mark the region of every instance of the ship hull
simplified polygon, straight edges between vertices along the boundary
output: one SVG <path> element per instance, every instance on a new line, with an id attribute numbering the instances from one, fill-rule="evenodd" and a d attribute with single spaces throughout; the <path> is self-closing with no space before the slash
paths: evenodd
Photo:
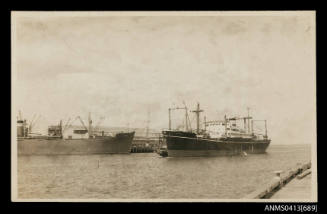
<path id="1" fill-rule="evenodd" d="M 246 154 L 257 154 L 264 153 L 270 144 L 270 140 L 245 140 L 241 141 L 225 140 L 215 140 L 200 138 L 196 138 L 176 136 L 172 136 L 166 135 L 165 138 L 167 145 L 168 157 L 177 157 L 216 156 L 222 156 Z"/>
<path id="2" fill-rule="evenodd" d="M 129 133 L 119 133 L 112 137 L 108 136 L 92 138 L 88 139 L 52 139 L 48 138 L 40 139 L 17 139 L 18 149 L 18 155 L 72 155 L 95 154 L 125 154 L 130 153 L 131 149 L 132 142 L 134 137 L 134 132 Z"/>

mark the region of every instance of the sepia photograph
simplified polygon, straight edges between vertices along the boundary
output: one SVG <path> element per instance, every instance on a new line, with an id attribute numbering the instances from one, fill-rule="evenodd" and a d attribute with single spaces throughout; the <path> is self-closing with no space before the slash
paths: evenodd
<path id="1" fill-rule="evenodd" d="M 316 103 L 316 12 L 312 11 L 170 11 L 163 12 L 124 11 L 11 11 L 11 201 L 17 202 L 317 202 L 317 150 Z"/>

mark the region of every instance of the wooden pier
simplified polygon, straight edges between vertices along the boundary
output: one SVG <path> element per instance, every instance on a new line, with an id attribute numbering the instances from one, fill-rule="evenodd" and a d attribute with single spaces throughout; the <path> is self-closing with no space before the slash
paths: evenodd
<path id="1" fill-rule="evenodd" d="M 284 187 L 282 188 L 274 194 L 272 195 L 271 199 L 310 199 L 312 196 L 311 178 L 312 178 L 311 174 L 311 170 L 306 170 L 305 175 L 304 177 L 299 178 L 299 176 L 297 176 L 296 180 L 295 178 Z"/>
<path id="2" fill-rule="evenodd" d="M 154 152 L 157 150 L 159 142 L 159 137 L 151 137 L 135 136 L 133 140 L 131 149 L 131 153 L 147 153 Z"/>
<path id="3" fill-rule="evenodd" d="M 275 198 L 279 198 L 281 197 L 277 195 L 280 191 L 284 190 L 284 186 L 294 179 L 297 178 L 296 180 L 300 179 L 304 179 L 305 176 L 310 177 L 312 176 L 308 176 L 311 172 L 310 167 L 311 169 L 311 162 L 305 164 L 299 165 L 295 167 L 289 171 L 285 172 L 280 171 L 276 171 L 276 177 L 269 183 L 266 186 L 262 187 L 255 191 L 245 196 L 244 199 L 262 199 Z M 305 181 L 306 185 L 309 182 L 307 182 L 308 178 L 307 177 Z M 299 181 L 295 182 L 299 184 Z M 310 184 L 309 186 L 311 186 L 311 181 Z M 287 185 L 285 188 L 286 189 Z"/>
<path id="4" fill-rule="evenodd" d="M 155 147 L 151 146 L 141 145 L 133 145 L 131 149 L 131 153 L 150 153 L 155 151 Z"/>

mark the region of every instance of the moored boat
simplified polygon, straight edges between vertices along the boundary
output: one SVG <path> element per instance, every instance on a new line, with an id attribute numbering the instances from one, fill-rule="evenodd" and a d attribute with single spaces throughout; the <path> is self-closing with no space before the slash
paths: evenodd
<path id="1" fill-rule="evenodd" d="M 169 130 L 164 131 L 162 132 L 164 140 L 167 146 L 167 152 L 169 157 L 201 156 L 211 156 L 234 155 L 257 153 L 265 153 L 271 141 L 268 137 L 267 132 L 267 124 L 265 120 L 263 120 L 265 127 L 265 134 L 253 133 L 253 123 L 260 120 L 253 120 L 250 116 L 239 118 L 236 117 L 230 118 L 225 117 L 223 121 L 214 121 L 204 122 L 205 129 L 200 130 L 199 121 L 199 116 L 201 111 L 198 103 L 197 109 L 192 112 L 196 113 L 197 119 L 197 127 L 196 131 L 191 131 L 187 130 L 183 131 L 177 130 L 171 130 L 171 121 L 169 117 Z M 236 125 L 236 121 L 240 120 L 244 121 L 244 128 L 242 129 Z M 186 117 L 185 121 L 188 121 L 186 112 Z"/>
<path id="2" fill-rule="evenodd" d="M 41 135 L 37 136 L 29 134 L 26 120 L 18 120 L 17 133 L 17 143 L 18 155 L 62 155 L 79 154 L 77 155 L 86 154 L 123 154 L 130 153 L 131 147 L 135 132 L 129 132 L 107 133 L 103 131 L 97 132 L 92 130 L 92 121 L 89 115 L 89 126 L 87 129 L 82 121 L 84 129 L 75 129 L 70 133 L 64 133 L 61 120 L 59 125 L 49 126 L 48 129 L 48 135 Z"/>

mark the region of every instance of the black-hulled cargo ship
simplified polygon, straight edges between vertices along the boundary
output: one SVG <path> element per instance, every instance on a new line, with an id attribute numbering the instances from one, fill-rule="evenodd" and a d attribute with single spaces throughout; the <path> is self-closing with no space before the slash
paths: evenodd
<path id="1" fill-rule="evenodd" d="M 164 140 L 167 146 L 167 152 L 169 157 L 201 156 L 214 156 L 233 155 L 257 153 L 264 153 L 269 145 L 271 140 L 267 137 L 267 125 L 265 120 L 263 120 L 265 127 L 265 133 L 263 134 L 253 133 L 253 123 L 260 120 L 253 120 L 250 116 L 239 118 L 236 117 L 232 118 L 227 118 L 226 115 L 223 121 L 214 121 L 204 122 L 205 130 L 200 130 L 199 123 L 200 118 L 199 117 L 201 111 L 198 103 L 197 109 L 194 111 L 197 116 L 197 128 L 196 132 L 190 131 L 181 131 L 171 130 L 171 121 L 169 116 L 169 130 L 162 132 Z M 236 121 L 240 121 L 238 120 L 244 121 L 244 128 L 242 129 L 237 126 Z M 186 112 L 186 117 L 185 122 L 187 125 L 187 109 L 185 106 Z M 169 108 L 169 115 L 171 110 Z"/>
<path id="2" fill-rule="evenodd" d="M 98 132 L 92 129 L 92 121 L 89 117 L 89 127 L 86 128 L 83 122 L 84 129 L 76 129 L 69 133 L 66 130 L 64 135 L 64 130 L 68 126 L 63 127 L 61 121 L 59 125 L 57 125 L 48 127 L 48 135 L 31 135 L 26 124 L 26 120 L 21 119 L 17 121 L 17 147 L 18 155 L 49 155 L 90 154 L 119 154 L 130 153 L 131 147 L 135 132 L 119 132 L 115 134 L 110 133 L 105 133 L 104 131 Z"/>

